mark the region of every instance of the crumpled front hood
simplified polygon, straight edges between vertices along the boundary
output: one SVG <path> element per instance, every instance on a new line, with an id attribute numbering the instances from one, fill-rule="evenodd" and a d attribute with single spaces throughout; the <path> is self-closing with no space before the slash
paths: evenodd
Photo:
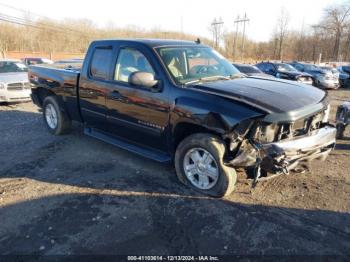
<path id="1" fill-rule="evenodd" d="M 6 83 L 6 84 L 10 83 L 25 82 L 29 82 L 28 77 L 28 73 L 26 72 L 17 72 L 15 73 L 0 73 L 0 83 Z"/>
<path id="2" fill-rule="evenodd" d="M 293 111 L 316 104 L 323 100 L 326 95 L 325 92 L 312 86 L 286 80 L 251 77 L 232 80 L 209 82 L 192 86 L 192 88 L 217 95 L 231 98 L 256 107 L 269 113 L 281 113 Z"/>

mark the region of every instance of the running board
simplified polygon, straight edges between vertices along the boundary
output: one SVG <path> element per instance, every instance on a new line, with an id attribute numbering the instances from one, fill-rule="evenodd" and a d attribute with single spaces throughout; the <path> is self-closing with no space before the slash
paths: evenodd
<path id="1" fill-rule="evenodd" d="M 97 139 L 113 145 L 125 150 L 132 152 L 139 155 L 153 160 L 158 162 L 165 163 L 170 163 L 171 159 L 170 155 L 154 150 L 129 143 L 126 141 L 114 136 L 94 128 L 84 128 L 84 134 Z"/>

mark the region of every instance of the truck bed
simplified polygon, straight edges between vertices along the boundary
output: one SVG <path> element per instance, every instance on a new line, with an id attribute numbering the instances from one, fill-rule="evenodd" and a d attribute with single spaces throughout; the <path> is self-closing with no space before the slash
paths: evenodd
<path id="1" fill-rule="evenodd" d="M 67 69 L 67 64 L 54 64 L 50 65 L 42 65 L 30 66 L 28 72 L 30 80 L 39 83 L 36 86 L 42 87 L 58 95 L 61 100 L 61 105 L 65 107 L 65 110 L 71 119 L 79 121 L 81 120 L 80 112 L 79 107 L 79 103 L 78 88 L 79 84 L 80 68 L 74 68 L 68 67 Z M 37 93 L 40 91 L 36 88 L 32 88 L 32 93 Z M 40 107 L 43 101 L 38 101 Z M 37 96 L 40 98 L 40 95 Z"/>
<path id="2" fill-rule="evenodd" d="M 36 65 L 34 66 L 42 67 L 58 69 L 62 69 L 76 72 L 80 72 L 80 71 L 82 67 L 82 63 L 56 63 L 52 64 L 46 64 Z"/>

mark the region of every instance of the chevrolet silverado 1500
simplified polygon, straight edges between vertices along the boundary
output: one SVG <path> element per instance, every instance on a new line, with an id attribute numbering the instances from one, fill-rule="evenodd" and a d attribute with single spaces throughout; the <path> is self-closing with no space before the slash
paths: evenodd
<path id="1" fill-rule="evenodd" d="M 328 124 L 329 107 L 325 92 L 311 86 L 286 80 L 254 77 L 247 77 L 238 72 L 227 60 L 214 50 L 197 42 L 166 40 L 139 39 L 141 40 L 103 40 L 91 42 L 81 69 L 64 69 L 53 66 L 32 66 L 29 71 L 29 77 L 32 87 L 32 100 L 43 109 L 43 119 L 49 131 L 57 136 L 70 130 L 72 120 L 84 123 L 84 132 L 88 135 L 158 161 L 174 163 L 177 175 L 180 181 L 203 193 L 219 198 L 232 192 L 236 181 L 236 168 L 244 169 L 255 181 L 274 174 L 286 174 L 308 160 L 324 159 L 335 146 L 336 129 Z"/>

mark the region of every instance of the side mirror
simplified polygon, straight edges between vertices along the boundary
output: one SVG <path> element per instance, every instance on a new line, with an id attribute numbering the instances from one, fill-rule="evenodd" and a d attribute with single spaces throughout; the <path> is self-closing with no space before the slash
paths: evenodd
<path id="1" fill-rule="evenodd" d="M 139 71 L 131 74 L 129 78 L 129 83 L 136 86 L 141 86 L 146 87 L 151 89 L 152 88 L 156 87 L 159 81 L 154 79 L 154 75 L 148 72 Z"/>

